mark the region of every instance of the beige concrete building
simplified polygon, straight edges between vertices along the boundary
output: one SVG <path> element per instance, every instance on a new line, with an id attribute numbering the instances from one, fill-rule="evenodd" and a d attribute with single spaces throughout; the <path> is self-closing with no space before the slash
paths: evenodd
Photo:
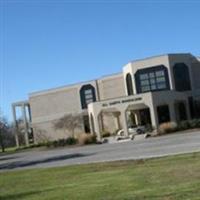
<path id="1" fill-rule="evenodd" d="M 106 76 L 95 80 L 62 87 L 33 93 L 30 94 L 28 101 L 17 102 L 12 105 L 14 119 L 17 127 L 17 122 L 15 109 L 18 105 L 22 108 L 25 138 L 27 146 L 29 143 L 29 138 L 33 137 L 35 142 L 38 142 L 45 138 L 49 140 L 54 140 L 66 137 L 68 134 L 63 130 L 55 129 L 55 122 L 67 114 L 82 115 L 82 119 L 81 126 L 75 131 L 96 134 L 98 139 L 101 139 L 102 133 L 107 132 L 113 133 L 120 129 L 124 129 L 124 134 L 128 136 L 128 127 L 132 125 L 151 125 L 156 129 L 162 123 L 170 121 L 178 122 L 184 120 L 200 117 L 200 59 L 190 54 L 167 54 L 129 62 L 123 69 L 121 73 Z M 16 141 L 18 146 L 18 139 L 16 134 Z"/>

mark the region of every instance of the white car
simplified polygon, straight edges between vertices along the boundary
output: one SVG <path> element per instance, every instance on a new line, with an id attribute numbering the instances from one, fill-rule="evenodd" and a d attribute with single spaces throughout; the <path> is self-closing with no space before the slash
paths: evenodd
<path id="1" fill-rule="evenodd" d="M 142 125 L 138 126 L 130 126 L 128 129 L 129 134 L 131 135 L 142 134 L 146 132 L 146 130 L 145 126 L 140 126 Z M 122 129 L 117 132 L 117 136 L 123 136 L 124 134 L 124 130 Z"/>

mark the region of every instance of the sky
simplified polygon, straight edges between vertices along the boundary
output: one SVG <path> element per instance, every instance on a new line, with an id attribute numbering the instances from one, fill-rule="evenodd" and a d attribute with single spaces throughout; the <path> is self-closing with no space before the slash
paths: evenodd
<path id="1" fill-rule="evenodd" d="M 12 121 L 11 104 L 16 101 L 27 100 L 30 93 L 42 90 L 94 79 L 98 78 L 102 76 L 123 71 L 122 67 L 130 61 L 152 56 L 169 53 L 185 53 L 189 52 L 197 56 L 200 56 L 200 1 L 190 0 L 164 0 L 99 0 L 38 0 L 0 0 L 0 107 L 3 114 L 9 121 Z"/>

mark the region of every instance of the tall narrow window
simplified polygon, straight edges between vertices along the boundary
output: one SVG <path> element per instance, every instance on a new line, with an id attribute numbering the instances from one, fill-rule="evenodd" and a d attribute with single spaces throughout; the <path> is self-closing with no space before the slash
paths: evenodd
<path id="1" fill-rule="evenodd" d="M 178 63 L 174 65 L 173 69 L 175 85 L 175 89 L 178 91 L 186 91 L 191 90 L 191 85 L 190 81 L 189 70 L 187 65 L 183 63 Z"/>
<path id="2" fill-rule="evenodd" d="M 194 108 L 195 114 L 195 118 L 200 118 L 200 100 L 196 100 L 198 99 L 194 100 Z"/>
<path id="3" fill-rule="evenodd" d="M 192 96 L 191 96 L 189 97 L 188 98 L 188 102 L 190 113 L 191 118 L 194 119 L 195 117 L 195 110 L 194 106 L 195 108 L 194 104 L 194 100 Z"/>
<path id="4" fill-rule="evenodd" d="M 166 122 L 169 122 L 170 120 L 170 116 L 169 109 L 168 105 L 162 105 L 157 107 L 158 118 L 159 124 Z"/>
<path id="5" fill-rule="evenodd" d="M 80 88 L 80 97 L 82 109 L 86 109 L 88 104 L 92 102 L 95 102 L 96 100 L 95 89 L 92 85 L 89 84 L 87 85 L 82 86 L 81 90 Z"/>
<path id="6" fill-rule="evenodd" d="M 128 96 L 131 95 L 133 95 L 133 88 L 132 81 L 132 77 L 130 73 L 129 72 L 126 76 L 126 82 L 127 92 Z"/>
<path id="7" fill-rule="evenodd" d="M 181 102 L 177 103 L 179 121 L 182 121 L 187 120 L 187 115 L 186 108 L 184 102 Z"/>

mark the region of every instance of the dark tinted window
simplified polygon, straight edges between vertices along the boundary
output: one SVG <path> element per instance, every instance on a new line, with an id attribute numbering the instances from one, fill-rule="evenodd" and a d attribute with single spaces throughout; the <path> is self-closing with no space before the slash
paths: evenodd
<path id="1" fill-rule="evenodd" d="M 132 81 L 132 77 L 130 73 L 129 72 L 126 76 L 126 80 L 127 92 L 128 95 L 133 95 L 133 88 Z"/>
<path id="2" fill-rule="evenodd" d="M 170 120 L 170 116 L 169 109 L 168 105 L 161 105 L 163 106 L 158 106 L 157 108 L 158 118 L 159 124 L 162 123 L 171 121 Z"/>
<path id="3" fill-rule="evenodd" d="M 168 72 L 166 67 L 162 65 L 159 66 L 158 66 L 142 69 L 137 71 L 135 75 L 135 77 L 137 93 L 141 93 L 145 92 L 163 90 L 168 90 L 169 88 L 169 81 Z"/>
<path id="4" fill-rule="evenodd" d="M 95 102 L 96 100 L 95 89 L 92 85 L 88 84 L 89 85 L 84 85 L 80 90 L 80 97 L 82 109 L 88 108 L 87 107 L 87 105 L 92 102 Z"/>
<path id="5" fill-rule="evenodd" d="M 194 103 L 195 117 L 196 118 L 200 118 L 200 100 L 195 100 Z"/>
<path id="6" fill-rule="evenodd" d="M 187 65 L 183 63 L 178 63 L 174 65 L 173 69 L 175 85 L 175 89 L 178 91 L 184 91 L 191 90 L 190 78 L 189 74 L 189 70 Z"/>
<path id="7" fill-rule="evenodd" d="M 178 108 L 179 118 L 180 121 L 187 120 L 187 115 L 186 108 L 184 102 L 180 102 L 177 104 Z"/>
<path id="8" fill-rule="evenodd" d="M 190 96 L 189 98 L 188 96 L 188 101 L 190 113 L 191 118 L 194 119 L 195 118 L 195 114 L 194 101 L 192 96 Z"/>

